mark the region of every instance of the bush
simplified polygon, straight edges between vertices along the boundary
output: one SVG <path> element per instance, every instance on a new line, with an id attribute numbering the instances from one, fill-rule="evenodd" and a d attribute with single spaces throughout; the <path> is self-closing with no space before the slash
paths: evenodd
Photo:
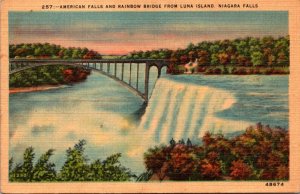
<path id="1" fill-rule="evenodd" d="M 206 69 L 205 74 L 211 75 L 212 74 L 221 74 L 222 72 L 222 70 L 220 68 L 216 67 L 210 67 Z"/>
<path id="2" fill-rule="evenodd" d="M 207 67 L 205 66 L 199 66 L 197 69 L 198 72 L 205 72 L 207 69 Z"/>
<path id="3" fill-rule="evenodd" d="M 212 162 L 206 159 L 205 159 L 201 161 L 200 165 L 200 169 L 201 177 L 206 180 L 216 180 L 221 179 L 221 167 L 219 162 Z"/>
<path id="4" fill-rule="evenodd" d="M 223 71 L 219 68 L 215 68 L 213 72 L 215 74 L 221 74 L 222 72 Z"/>
<path id="5" fill-rule="evenodd" d="M 235 68 L 232 70 L 232 74 L 241 75 L 247 75 L 247 70 L 244 68 Z"/>
<path id="6" fill-rule="evenodd" d="M 230 175 L 233 179 L 238 180 L 245 180 L 249 179 L 252 175 L 252 170 L 249 165 L 248 165 L 241 160 L 237 160 L 232 162 L 232 165 L 230 169 L 231 171 Z"/>
<path id="7" fill-rule="evenodd" d="M 168 176 L 172 178 L 170 179 L 177 180 L 187 180 L 193 173 L 196 169 L 196 162 L 198 162 L 194 160 L 195 156 L 192 149 L 182 144 L 178 144 L 171 150 L 170 155 L 169 168 Z"/>
<path id="8" fill-rule="evenodd" d="M 168 179 L 173 180 L 231 180 L 287 180 L 289 177 L 289 138 L 288 131 L 279 127 L 273 128 L 258 123 L 256 126 L 251 126 L 246 129 L 244 133 L 232 138 L 226 138 L 221 134 L 213 134 L 206 132 L 202 139 L 202 145 L 192 145 L 191 143 L 185 144 L 182 139 L 177 143 L 172 140 L 169 146 L 162 146 L 149 149 L 144 158 L 146 168 L 149 172 L 153 172 L 157 177 L 159 173 L 160 180 Z"/>

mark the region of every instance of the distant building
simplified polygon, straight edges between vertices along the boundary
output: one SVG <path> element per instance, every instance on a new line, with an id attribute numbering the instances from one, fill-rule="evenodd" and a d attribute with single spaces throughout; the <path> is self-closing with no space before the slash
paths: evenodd
<path id="1" fill-rule="evenodd" d="M 198 60 L 197 58 L 194 62 L 190 61 L 190 62 L 184 65 L 186 75 L 187 74 L 191 74 L 196 72 L 198 67 Z"/>

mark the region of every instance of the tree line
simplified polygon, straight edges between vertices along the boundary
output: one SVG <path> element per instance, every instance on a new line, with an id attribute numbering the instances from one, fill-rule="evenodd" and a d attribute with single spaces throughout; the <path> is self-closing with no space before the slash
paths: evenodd
<path id="1" fill-rule="evenodd" d="M 90 162 L 88 158 L 84 153 L 86 142 L 85 140 L 81 140 L 71 148 L 66 149 L 66 160 L 59 172 L 55 168 L 55 164 L 49 160 L 54 153 L 54 149 L 50 149 L 46 152 L 40 156 L 36 162 L 34 162 L 35 156 L 34 149 L 31 147 L 26 148 L 23 155 L 23 162 L 14 164 L 14 160 L 12 157 L 9 161 L 9 180 L 13 182 L 35 182 L 70 181 L 129 181 L 136 176 L 127 168 L 122 165 L 119 160 L 121 156 L 121 153 L 114 154 L 101 161 L 100 159 Z"/>
<path id="2" fill-rule="evenodd" d="M 70 47 L 66 48 L 59 45 L 47 43 L 31 43 L 27 44 L 23 43 L 21 44 L 10 44 L 9 47 L 9 57 L 12 58 L 42 58 L 63 59 L 100 59 L 103 57 L 98 52 L 91 50 L 87 48 L 74 47 Z"/>
<path id="3" fill-rule="evenodd" d="M 147 51 L 134 51 L 127 55 L 126 58 L 135 59 L 141 58 L 164 59 L 170 60 L 172 65 L 176 66 L 197 60 L 200 66 L 217 65 L 251 66 L 289 66 L 289 36 L 275 38 L 270 36 L 260 38 L 248 37 L 244 38 L 240 38 L 232 40 L 204 41 L 197 44 L 190 43 L 186 48 L 174 50 L 167 49 L 163 49 Z"/>

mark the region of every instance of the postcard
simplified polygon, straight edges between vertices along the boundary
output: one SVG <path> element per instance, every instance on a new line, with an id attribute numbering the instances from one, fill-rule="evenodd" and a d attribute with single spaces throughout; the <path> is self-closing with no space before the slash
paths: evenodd
<path id="1" fill-rule="evenodd" d="M 55 1 L 1 0 L 1 84 L 1 193 L 8 193 L 234 193 L 255 192 L 294 193 L 300 192 L 299 117 L 300 113 L 299 94 L 300 32 L 299 23 L 300 4 L 298 0 L 270 2 L 266 0 L 248 1 L 193 1 L 189 0 L 161 1 L 139 1 L 135 0 L 117 1 Z"/>

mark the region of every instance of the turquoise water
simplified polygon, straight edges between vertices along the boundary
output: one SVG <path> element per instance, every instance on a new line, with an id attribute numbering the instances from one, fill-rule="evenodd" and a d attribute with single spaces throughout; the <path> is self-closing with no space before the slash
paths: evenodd
<path id="1" fill-rule="evenodd" d="M 14 156 L 17 161 L 21 160 L 24 149 L 29 146 L 34 146 L 37 157 L 51 147 L 56 151 L 52 159 L 59 170 L 65 159 L 65 150 L 75 144 L 80 139 L 87 139 L 86 154 L 91 159 L 104 158 L 118 152 L 122 153 L 122 163 L 137 173 L 144 171 L 143 160 L 143 154 L 149 147 L 162 143 L 168 143 L 172 137 L 177 140 L 183 138 L 191 138 L 194 142 L 200 139 L 205 131 L 209 130 L 217 132 L 231 133 L 243 130 L 248 126 L 257 122 L 288 128 L 288 76 L 213 76 L 185 75 L 173 76 L 165 75 L 157 81 L 150 100 L 145 112 L 140 118 L 137 113 L 143 106 L 143 100 L 113 80 L 95 72 L 84 82 L 62 88 L 52 90 L 28 93 L 11 94 L 9 103 L 10 115 L 10 156 Z M 156 73 L 152 71 L 151 88 L 154 88 Z"/>
<path id="2" fill-rule="evenodd" d="M 284 75 L 277 75 L 267 76 L 261 75 L 235 76 L 237 75 L 220 76 L 216 75 L 212 76 L 196 76 L 198 75 L 186 76 L 180 75 L 171 79 L 177 82 L 186 82 L 205 86 L 217 88 L 228 91 L 237 99 L 233 106 L 226 110 L 218 113 L 217 116 L 224 118 L 236 120 L 243 120 L 251 122 L 261 122 L 264 124 L 269 124 L 273 126 L 278 126 L 288 128 L 288 80 L 288 76 Z"/>

